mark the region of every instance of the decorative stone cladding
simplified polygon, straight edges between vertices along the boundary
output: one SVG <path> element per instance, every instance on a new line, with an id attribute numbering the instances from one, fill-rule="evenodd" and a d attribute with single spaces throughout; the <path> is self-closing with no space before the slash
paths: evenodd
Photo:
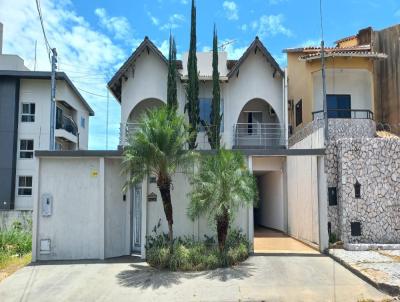
<path id="1" fill-rule="evenodd" d="M 374 121 L 369 119 L 329 119 L 329 141 L 335 141 L 342 138 L 353 138 L 374 137 L 376 130 L 376 125 Z M 320 119 L 317 119 L 307 124 L 302 128 L 296 131 L 289 139 L 289 146 L 292 146 L 303 139 L 311 134 L 318 129 L 324 127 L 324 120 Z"/>
<path id="2" fill-rule="evenodd" d="M 328 183 L 328 187 L 337 184 L 337 206 L 329 206 L 328 213 L 328 220 L 331 224 L 331 231 L 345 243 L 374 243 L 387 244 L 400 243 L 400 140 L 384 138 L 369 138 L 353 139 L 349 138 L 331 142 L 326 149 L 326 168 Z M 355 222 L 361 224 L 361 236 L 352 236 L 350 224 Z M 355 185 L 357 181 L 361 185 L 359 198 L 355 198 Z"/>

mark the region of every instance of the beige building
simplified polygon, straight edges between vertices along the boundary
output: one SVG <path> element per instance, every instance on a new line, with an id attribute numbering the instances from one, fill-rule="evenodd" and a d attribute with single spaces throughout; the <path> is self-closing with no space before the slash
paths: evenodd
<path id="1" fill-rule="evenodd" d="M 336 46 L 325 48 L 327 101 L 328 113 L 328 118 L 348 118 L 373 119 L 375 110 L 374 77 L 374 61 L 387 58 L 386 54 L 374 52 L 371 45 L 367 44 L 368 38 L 361 34 L 360 35 L 339 40 Z M 288 82 L 288 114 L 289 126 L 294 133 L 300 128 L 312 121 L 323 117 L 323 104 L 321 62 L 321 47 L 312 47 L 290 48 L 284 50 L 287 54 L 288 66 L 287 70 Z"/>

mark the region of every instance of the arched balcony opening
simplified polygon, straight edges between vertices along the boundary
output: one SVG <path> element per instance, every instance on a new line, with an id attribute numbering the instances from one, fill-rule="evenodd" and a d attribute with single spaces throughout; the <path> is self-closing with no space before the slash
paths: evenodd
<path id="1" fill-rule="evenodd" d="M 164 101 L 154 98 L 149 98 L 139 102 L 132 110 L 129 115 L 126 123 L 121 123 L 120 134 L 120 146 L 126 145 L 129 137 L 138 129 L 140 121 L 143 115 L 147 112 L 161 107 L 165 105 Z"/>
<path id="2" fill-rule="evenodd" d="M 233 144 L 235 149 L 254 149 L 277 148 L 281 148 L 285 146 L 284 125 L 281 124 L 274 108 L 266 101 L 259 98 L 249 100 L 242 109 L 233 130 L 234 136 L 234 140 Z"/>

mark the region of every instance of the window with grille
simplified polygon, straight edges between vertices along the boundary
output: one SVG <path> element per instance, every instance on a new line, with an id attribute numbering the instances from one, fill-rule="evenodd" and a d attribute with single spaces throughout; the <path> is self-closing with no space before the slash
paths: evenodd
<path id="1" fill-rule="evenodd" d="M 29 159 L 33 158 L 34 148 L 34 141 L 31 139 L 21 139 L 20 142 L 20 158 L 23 159 Z"/>
<path id="2" fill-rule="evenodd" d="M 21 196 L 31 196 L 32 194 L 32 176 L 19 176 L 18 181 L 18 195 Z"/>
<path id="3" fill-rule="evenodd" d="M 35 103 L 22 103 L 22 109 L 21 118 L 21 122 L 35 122 Z"/>

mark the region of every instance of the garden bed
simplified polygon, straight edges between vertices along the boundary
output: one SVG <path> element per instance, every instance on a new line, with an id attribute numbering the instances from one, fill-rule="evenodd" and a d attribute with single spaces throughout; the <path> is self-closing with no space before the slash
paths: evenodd
<path id="1" fill-rule="evenodd" d="M 205 241 L 195 241 L 190 238 L 175 238 L 171 247 L 166 234 L 150 236 L 147 239 L 146 251 L 147 261 L 151 266 L 160 269 L 168 269 L 174 271 L 195 271 L 208 270 L 236 265 L 248 258 L 250 246 L 245 236 L 241 233 L 237 231 L 231 231 L 228 236 L 224 250 L 221 253 L 213 237 L 205 237 Z"/>

